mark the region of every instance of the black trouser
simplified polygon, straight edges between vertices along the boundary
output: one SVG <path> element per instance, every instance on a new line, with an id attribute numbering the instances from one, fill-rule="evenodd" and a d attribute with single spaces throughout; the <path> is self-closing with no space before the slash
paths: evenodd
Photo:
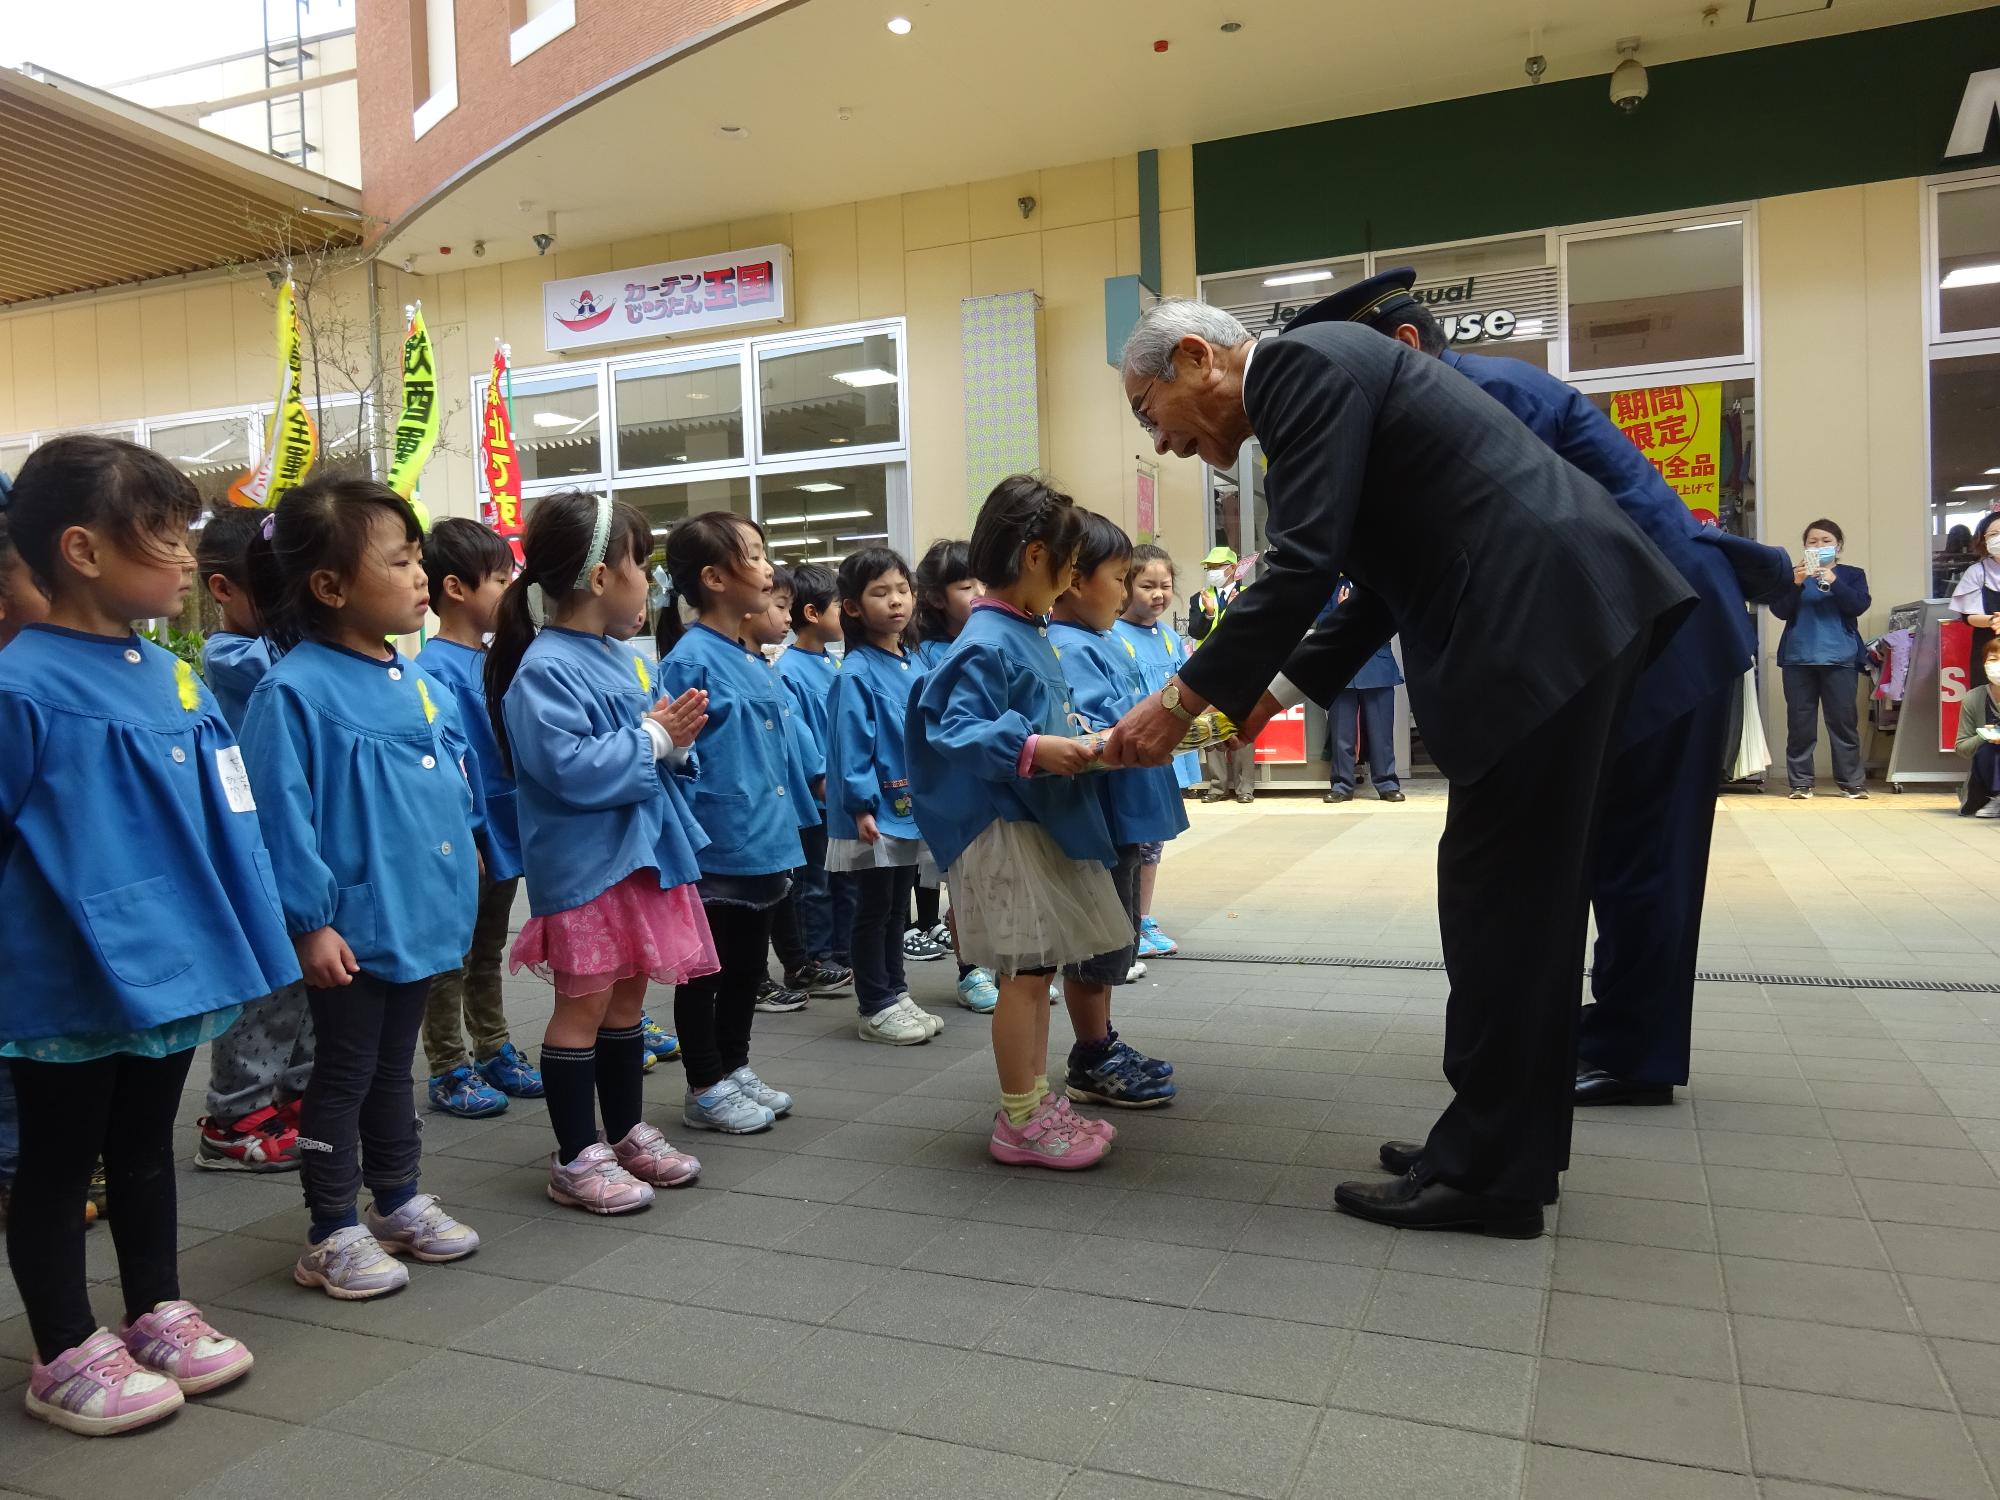
<path id="1" fill-rule="evenodd" d="M 913 882 L 914 908 L 914 923 L 908 924 L 927 935 L 941 923 L 941 886 L 935 885 L 927 886 Z M 910 903 L 906 902 L 902 910 L 908 911 Z"/>
<path id="2" fill-rule="evenodd" d="M 1456 1095 L 1430 1132 L 1422 1161 L 1427 1176 L 1466 1191 L 1538 1203 L 1552 1196 L 1568 1155 L 1581 981 L 1595 828 L 1612 730 L 1623 710 L 1642 652 L 1635 644 L 1476 780 L 1452 786 L 1438 858 L 1440 932 L 1449 985 L 1443 1067 Z"/>
<path id="3" fill-rule="evenodd" d="M 1811 788 L 1815 782 L 1814 761 L 1819 713 L 1824 713 L 1835 782 L 1844 789 L 1859 790 L 1866 784 L 1859 748 L 1857 693 L 1859 671 L 1853 666 L 1783 666 L 1782 679 L 1787 712 L 1787 778 L 1791 788 Z"/>
<path id="4" fill-rule="evenodd" d="M 906 987 L 905 958 L 902 943 L 913 891 L 918 890 L 916 866 L 864 869 L 833 878 L 852 882 L 856 896 L 852 952 L 856 994 L 862 1016 L 875 1015 L 893 1004 Z"/>
<path id="5" fill-rule="evenodd" d="M 101 1155 L 105 1166 L 107 1207 L 128 1322 L 179 1296 L 173 1127 L 194 1052 L 190 1049 L 157 1059 L 118 1054 L 80 1063 L 50 1063 L 17 1058 L 7 1060 L 19 1105 L 20 1155 L 5 1229 L 10 1264 L 41 1362 L 46 1363 L 86 1341 L 98 1326 L 88 1295 L 85 1267 L 85 1199 L 93 1167 Z"/>
<path id="6" fill-rule="evenodd" d="M 1717 791 L 1717 770 L 1742 685 L 1735 683 L 1653 734 L 1617 752 L 1607 769 L 1591 891 L 1599 932 L 1592 965 L 1593 1003 L 1581 1012 L 1579 1062 L 1637 1082 L 1684 1085 L 1688 1077 L 1696 967 Z"/>
<path id="7" fill-rule="evenodd" d="M 421 1156 L 419 1127 L 412 1100 L 411 1071 L 430 989 L 430 978 L 394 984 L 362 971 L 346 987 L 307 990 L 317 1040 L 314 1070 L 301 1103 L 299 1134 L 301 1178 L 307 1206 L 315 1224 L 334 1225 L 352 1221 L 361 1184 L 378 1194 L 417 1183 Z"/>
<path id="8" fill-rule="evenodd" d="M 757 989 L 766 975 L 766 957 L 771 935 L 772 909 L 709 901 L 704 906 L 721 969 L 675 988 L 674 1013 L 689 1090 L 699 1094 L 747 1064 Z"/>

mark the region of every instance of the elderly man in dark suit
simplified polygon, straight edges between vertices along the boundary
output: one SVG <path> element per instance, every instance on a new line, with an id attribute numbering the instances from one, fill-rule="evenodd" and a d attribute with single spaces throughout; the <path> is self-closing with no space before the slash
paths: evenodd
<path id="1" fill-rule="evenodd" d="M 1605 760 L 1636 676 L 1690 608 L 1694 594 L 1598 484 L 1556 456 L 1496 402 L 1441 362 L 1356 324 L 1318 324 L 1256 344 L 1233 317 L 1202 304 L 1169 300 L 1144 315 L 1123 351 L 1124 393 L 1158 450 L 1226 467 L 1254 434 L 1268 459 L 1269 539 L 1263 579 L 1243 595 L 1179 675 L 1121 720 L 1105 753 L 1113 764 L 1165 764 L 1192 715 L 1212 704 L 1252 733 L 1279 705 L 1266 683 L 1326 702 L 1391 634 L 1401 634 L 1411 708 L 1452 791 L 1438 862 L 1441 937 L 1450 983 L 1443 1068 L 1456 1093 L 1406 1177 L 1339 1186 L 1334 1202 L 1345 1211 L 1392 1225 L 1535 1236 L 1568 1156 L 1577 1016 L 1593 848 Z M 1343 572 L 1355 590 L 1331 627 L 1305 634 Z"/>

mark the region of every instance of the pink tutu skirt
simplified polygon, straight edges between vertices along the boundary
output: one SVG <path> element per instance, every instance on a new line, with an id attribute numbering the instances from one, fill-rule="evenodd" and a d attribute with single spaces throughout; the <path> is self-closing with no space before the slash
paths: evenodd
<path id="1" fill-rule="evenodd" d="M 553 983 L 559 996 L 572 997 L 600 993 L 620 981 L 641 975 L 662 984 L 680 984 L 720 969 L 706 916 L 692 884 L 661 890 L 656 870 L 648 868 L 633 873 L 583 906 L 529 920 L 516 939 L 510 954 L 510 971 L 526 968 Z"/>

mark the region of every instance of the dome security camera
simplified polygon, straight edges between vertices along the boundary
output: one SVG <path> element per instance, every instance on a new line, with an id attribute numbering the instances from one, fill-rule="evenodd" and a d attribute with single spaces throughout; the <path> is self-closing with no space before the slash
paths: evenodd
<path id="1" fill-rule="evenodd" d="M 1636 59 L 1640 41 L 1636 37 L 1619 41 L 1617 48 L 1622 58 L 1610 76 L 1609 85 L 1609 97 L 1612 104 L 1623 113 L 1629 114 L 1637 110 L 1649 93 L 1649 82 L 1646 67 Z"/>
<path id="2" fill-rule="evenodd" d="M 541 232 L 533 235 L 532 240 L 539 255 L 545 256 L 556 241 L 553 233 Z"/>

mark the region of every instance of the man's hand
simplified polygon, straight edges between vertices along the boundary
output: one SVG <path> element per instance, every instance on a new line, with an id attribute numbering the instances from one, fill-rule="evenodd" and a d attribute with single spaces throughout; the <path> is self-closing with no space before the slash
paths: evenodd
<path id="1" fill-rule="evenodd" d="M 865 845 L 873 845 L 879 842 L 881 836 L 875 816 L 872 812 L 863 812 L 856 817 L 857 839 Z"/>
<path id="2" fill-rule="evenodd" d="M 349 985 L 360 967 L 345 940 L 330 925 L 293 939 L 305 982 L 310 988 L 329 989 Z"/>
<path id="3" fill-rule="evenodd" d="M 1163 766 L 1169 763 L 1186 733 L 1187 723 L 1164 705 L 1160 693 L 1152 693 L 1133 707 L 1112 730 L 1104 750 L 1105 761 L 1113 767 Z M 1209 705 L 1182 684 L 1180 702 L 1188 713 L 1199 713 Z"/>
<path id="4" fill-rule="evenodd" d="M 1094 744 L 1061 735 L 1042 734 L 1036 738 L 1032 765 L 1036 770 L 1053 775 L 1072 776 L 1083 772 L 1097 756 Z"/>
<path id="5" fill-rule="evenodd" d="M 1283 711 L 1283 706 L 1267 691 L 1261 695 L 1246 719 L 1237 726 L 1238 731 L 1236 739 L 1239 744 L 1250 744 L 1259 736 L 1272 717 Z"/>

